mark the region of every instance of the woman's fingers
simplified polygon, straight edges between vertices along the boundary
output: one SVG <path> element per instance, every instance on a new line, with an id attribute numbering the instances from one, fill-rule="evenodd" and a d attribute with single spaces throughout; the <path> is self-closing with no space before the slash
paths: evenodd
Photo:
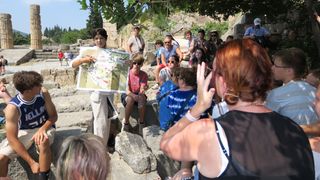
<path id="1" fill-rule="evenodd" d="M 200 71 L 201 65 L 199 63 L 197 66 L 197 81 L 199 84 L 200 76 Z"/>
<path id="2" fill-rule="evenodd" d="M 211 71 L 205 79 L 204 84 L 204 88 L 207 89 L 208 89 L 209 85 L 211 81 L 212 76 L 212 72 Z"/>

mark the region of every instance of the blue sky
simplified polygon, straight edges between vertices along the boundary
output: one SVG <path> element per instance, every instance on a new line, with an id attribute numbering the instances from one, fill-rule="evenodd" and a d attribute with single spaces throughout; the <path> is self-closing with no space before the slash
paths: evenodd
<path id="1" fill-rule="evenodd" d="M 47 27 L 51 28 L 56 25 L 65 28 L 71 27 L 73 29 L 80 29 L 86 27 L 86 20 L 88 19 L 89 11 L 87 10 L 81 10 L 81 7 L 77 0 L 0 0 L 0 13 L 7 13 L 11 14 L 11 18 L 13 29 L 21 31 L 26 33 L 30 33 L 30 18 L 29 14 L 30 4 L 36 4 L 40 5 L 40 13 L 41 19 L 42 31 Z"/>

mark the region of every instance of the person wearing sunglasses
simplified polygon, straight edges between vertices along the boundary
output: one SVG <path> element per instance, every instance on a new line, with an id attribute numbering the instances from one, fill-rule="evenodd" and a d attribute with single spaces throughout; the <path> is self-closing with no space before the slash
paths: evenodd
<path id="1" fill-rule="evenodd" d="M 125 107 L 125 118 L 122 125 L 122 130 L 125 131 L 129 131 L 129 119 L 133 109 L 133 107 L 135 104 L 138 106 L 139 116 L 139 134 L 142 134 L 142 130 L 144 127 L 145 113 L 147 98 L 148 97 L 144 94 L 148 87 L 148 77 L 147 73 L 141 70 L 144 60 L 143 56 L 140 54 L 134 54 L 128 78 L 128 84 L 126 92 L 126 94 L 121 97 L 122 102 Z"/>
<path id="2" fill-rule="evenodd" d="M 308 124 L 316 122 L 318 118 L 314 109 L 313 104 L 315 98 L 316 88 L 312 86 L 308 83 L 303 80 L 303 78 L 306 74 L 307 68 L 306 54 L 300 49 L 296 48 L 290 48 L 288 49 L 280 50 L 273 55 L 274 62 L 272 68 L 273 75 L 275 80 L 279 80 L 283 82 L 283 85 L 277 88 L 275 88 L 269 92 L 266 101 L 266 106 L 282 115 L 286 116 L 290 118 L 300 125 Z"/>
<path id="3" fill-rule="evenodd" d="M 223 40 L 220 38 L 219 33 L 218 31 L 212 31 L 209 33 L 208 48 L 207 55 L 209 59 L 209 60 L 213 61 L 215 54 L 218 48 L 223 44 Z"/>
<path id="4" fill-rule="evenodd" d="M 251 39 L 238 39 L 222 45 L 217 52 L 212 71 L 206 78 L 205 63 L 198 65 L 197 78 L 197 97 L 196 104 L 172 127 L 164 134 L 160 142 L 160 148 L 166 155 L 175 160 L 184 161 L 198 161 L 195 175 L 199 180 L 209 179 L 314 179 L 315 171 L 311 148 L 307 137 L 300 127 L 289 118 L 267 108 L 264 103 L 267 92 L 271 87 L 272 77 L 271 62 L 265 49 Z M 200 114 L 209 108 L 216 93 L 220 98 L 224 98 L 230 111 L 216 119 L 200 119 Z M 212 77 L 216 88 L 208 88 Z"/>
<path id="5" fill-rule="evenodd" d="M 155 74 L 155 78 L 157 83 L 159 83 L 159 74 L 160 70 L 168 65 L 169 58 L 174 55 L 177 55 L 179 58 L 179 64 L 182 60 L 183 56 L 181 51 L 180 48 L 172 43 L 173 40 L 171 35 L 167 35 L 164 40 L 164 48 L 161 48 L 160 52 L 160 56 L 161 64 L 159 64 L 156 68 L 154 72 Z"/>

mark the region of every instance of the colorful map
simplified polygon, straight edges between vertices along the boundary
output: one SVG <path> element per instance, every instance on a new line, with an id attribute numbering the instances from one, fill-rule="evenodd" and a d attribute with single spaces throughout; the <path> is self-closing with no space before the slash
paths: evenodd
<path id="1" fill-rule="evenodd" d="M 120 51 L 111 49 L 105 49 L 94 47 L 84 47 L 80 49 L 80 57 L 91 56 L 96 58 L 96 62 L 87 64 L 82 64 L 80 67 L 77 84 L 77 89 L 81 90 L 98 91 L 105 92 L 122 93 L 126 93 L 128 70 L 129 72 L 129 64 L 128 62 L 129 58 L 129 54 L 125 52 Z"/>

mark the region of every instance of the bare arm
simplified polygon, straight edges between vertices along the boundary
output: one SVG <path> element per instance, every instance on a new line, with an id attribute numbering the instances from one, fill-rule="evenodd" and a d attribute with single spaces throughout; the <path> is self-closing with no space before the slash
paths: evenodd
<path id="1" fill-rule="evenodd" d="M 179 62 L 181 62 L 183 58 L 183 55 L 179 47 L 178 49 L 177 47 L 176 52 L 178 54 L 179 58 Z"/>
<path id="2" fill-rule="evenodd" d="M 300 125 L 300 126 L 307 135 L 311 135 L 320 136 L 320 121 L 318 121 L 312 124 L 306 125 Z"/>
<path id="3" fill-rule="evenodd" d="M 190 44 L 189 50 L 190 54 L 194 52 L 194 50 L 195 42 L 193 38 Z"/>
<path id="4" fill-rule="evenodd" d="M 47 89 L 43 88 L 42 87 L 42 92 L 44 97 L 46 110 L 47 110 L 49 117 L 46 121 L 39 129 L 35 134 L 32 139 L 34 140 L 36 144 L 41 144 L 46 139 L 48 139 L 48 137 L 46 133 L 52 126 L 57 120 L 58 117 L 56 109 L 52 101 L 49 93 Z"/>
<path id="5" fill-rule="evenodd" d="M 132 39 L 131 41 L 131 36 L 128 40 L 128 45 L 127 49 L 128 53 L 130 53 L 131 55 L 132 51 L 131 48 L 133 44 Z"/>
<path id="6" fill-rule="evenodd" d="M 221 166 L 221 159 L 218 140 L 215 131 L 215 126 L 212 119 L 205 119 L 196 121 L 192 123 L 188 120 L 183 118 L 166 132 L 162 138 L 160 144 L 160 149 L 166 153 L 170 158 L 181 161 L 198 161 L 198 168 L 203 174 L 210 175 L 210 177 L 214 177 L 218 176 Z"/>
<path id="7" fill-rule="evenodd" d="M 6 133 L 9 144 L 12 149 L 23 159 L 28 163 L 34 173 L 40 172 L 39 171 L 39 165 L 30 155 L 27 151 L 23 144 L 19 141 L 18 136 L 18 124 L 19 114 L 18 110 L 14 105 L 10 104 L 7 104 L 9 105 L 5 108 L 6 126 Z"/>
<path id="8" fill-rule="evenodd" d="M 73 68 L 77 68 L 84 63 L 96 62 L 95 61 L 97 60 L 93 57 L 91 56 L 86 56 L 78 59 L 74 59 L 76 60 L 72 61 L 72 66 Z"/>
<path id="9" fill-rule="evenodd" d="M 166 59 L 163 53 L 162 52 L 160 56 L 162 64 L 166 66 L 167 66 Z"/>
<path id="10" fill-rule="evenodd" d="M 311 138 L 310 137 L 309 142 L 311 146 L 311 148 L 312 150 L 317 152 L 320 153 L 320 137 L 313 137 L 315 138 Z"/>

